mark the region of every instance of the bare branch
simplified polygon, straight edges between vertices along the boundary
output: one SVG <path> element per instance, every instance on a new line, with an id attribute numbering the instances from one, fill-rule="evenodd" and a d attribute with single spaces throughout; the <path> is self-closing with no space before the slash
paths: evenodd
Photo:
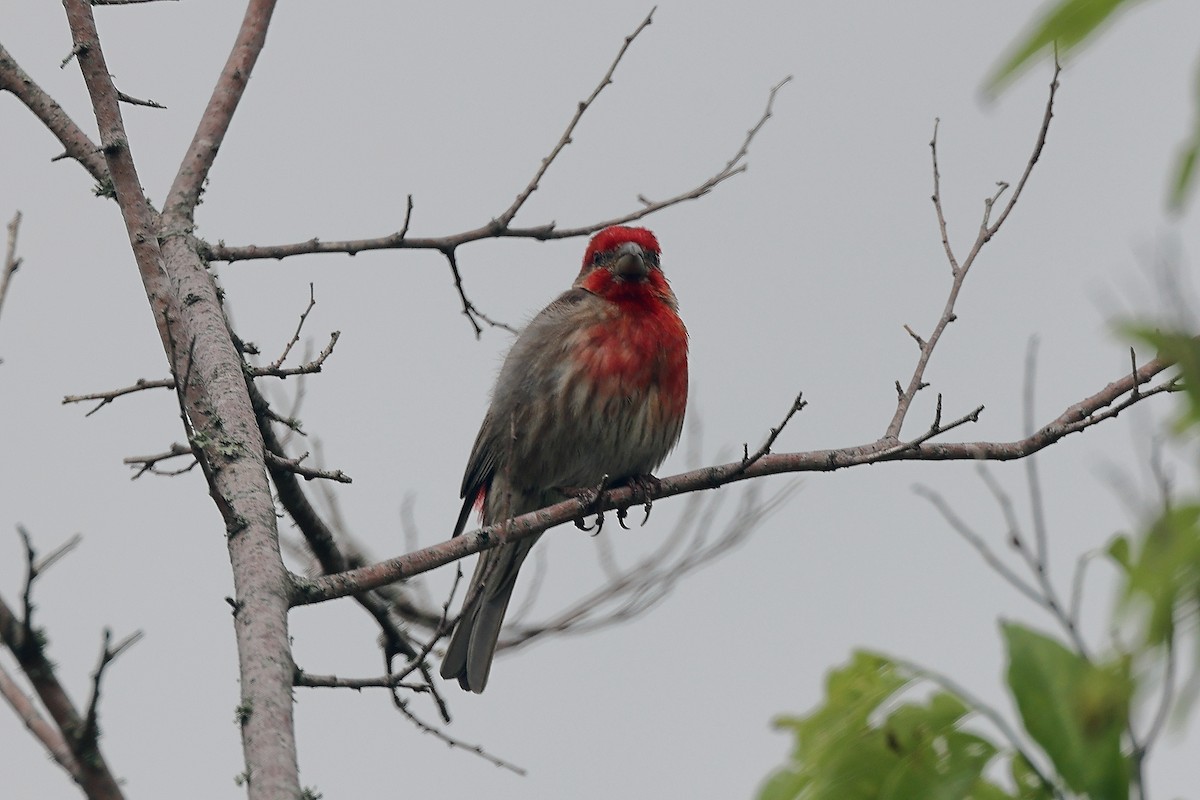
<path id="1" fill-rule="evenodd" d="M 1051 81 L 1049 85 L 1049 95 L 1045 110 L 1033 151 L 1022 175 L 1018 181 L 1008 202 L 995 222 L 985 228 L 981 235 L 987 236 L 977 243 L 968 259 L 970 262 L 974 252 L 997 232 L 1015 206 L 1044 148 L 1053 112 L 1054 99 L 1060 84 L 1058 80 L 1061 72 L 1061 66 L 1056 57 Z M 1004 184 L 994 201 L 1008 184 Z"/>
<path id="2" fill-rule="evenodd" d="M 674 528 L 651 554 L 627 569 L 621 570 L 614 565 L 607 567 L 608 582 L 541 622 L 506 624 L 498 650 L 508 652 L 547 635 L 589 633 L 634 619 L 655 607 L 688 575 L 710 564 L 746 540 L 761 523 L 781 508 L 798 487 L 799 482 L 793 482 L 763 501 L 756 485 L 742 494 L 741 501 L 730 522 L 715 538 L 710 537 L 726 494 L 699 495 L 690 495 L 684 511 Z"/>
<path id="3" fill-rule="evenodd" d="M 97 666 L 92 675 L 92 691 L 84 724 L 80 737 L 84 742 L 98 742 L 99 735 L 98 712 L 102 680 L 107 667 L 124 651 L 141 639 L 144 634 L 140 631 L 136 631 L 120 641 L 114 646 L 110 646 L 112 633 L 110 629 L 105 628 L 103 632 L 103 642 L 100 657 Z"/>
<path id="4" fill-rule="evenodd" d="M 314 285 L 311 281 L 309 284 L 310 294 L 309 303 L 305 310 L 301 313 L 297 327 L 292 337 L 285 346 L 283 351 L 278 359 L 271 363 L 269 369 L 273 369 L 277 370 L 283 365 L 292 349 L 299 340 L 300 335 L 305 322 L 309 314 L 315 305 L 315 296 Z"/>
<path id="5" fill-rule="evenodd" d="M 940 122 L 940 118 L 935 118 L 934 131 L 930 143 L 934 187 L 931 199 L 934 205 L 940 234 L 946 256 L 951 268 L 951 275 L 956 277 L 959 270 L 958 264 L 949 241 L 947 226 L 941 198 L 940 177 L 937 155 L 937 139 Z M 924 341 L 920 346 L 924 349 Z"/>
<path id="6" fill-rule="evenodd" d="M 925 348 L 925 340 L 916 333 L 909 325 L 905 324 L 903 328 L 917 344 L 919 348 Z"/>
<path id="7" fill-rule="evenodd" d="M 945 498 L 930 488 L 922 485 L 914 486 L 915 493 L 929 501 L 952 529 L 980 553 L 986 563 L 1007 582 L 1036 604 L 1045 607 L 1045 599 L 1038 593 L 1037 589 L 1028 583 L 1008 567 L 987 544 L 985 540 L 954 512 Z"/>
<path id="8" fill-rule="evenodd" d="M 322 570 L 326 572 L 341 572 L 351 568 L 352 564 L 339 547 L 333 532 L 313 507 L 293 471 L 282 467 L 268 459 L 267 467 L 281 504 L 297 526 Z M 361 592 L 355 598 L 376 621 L 381 631 L 385 662 L 389 662 L 395 653 L 399 653 L 416 660 L 418 651 L 411 639 L 392 616 L 389 603 L 375 592 Z M 266 414 L 269 404 L 252 382 L 247 382 L 248 387 L 258 419 L 266 453 L 286 461 L 286 456 Z"/>
<path id="9" fill-rule="evenodd" d="M 301 462 L 309 456 L 307 452 L 296 458 L 288 458 L 279 456 L 267 450 L 266 458 L 269 465 L 290 471 L 308 480 L 321 479 L 329 480 L 348 484 L 354 481 L 341 470 L 328 470 L 306 467 Z"/>
<path id="10" fill-rule="evenodd" d="M 460 300 L 462 312 L 467 318 L 478 340 L 483 330 L 480 321 L 490 326 L 503 329 L 515 335 L 520 331 L 502 322 L 494 321 L 482 312 L 468 299 L 457 260 L 456 249 L 448 248 L 442 252 L 451 270 L 456 291 Z"/>
<path id="11" fill-rule="evenodd" d="M 23 260 L 16 256 L 17 241 L 20 223 L 22 218 L 22 213 L 18 209 L 7 226 L 7 241 L 4 260 L 0 268 L 0 310 L 1 312 L 9 288 L 11 276 L 18 270 Z"/>
<path id="12" fill-rule="evenodd" d="M 941 396 L 940 393 L 935 419 L 928 430 L 912 440 L 905 442 L 883 451 L 880 455 L 885 456 L 912 450 L 941 434 L 969 423 L 977 422 L 985 406 L 979 406 L 970 412 L 946 424 L 941 424 Z"/>
<path id="13" fill-rule="evenodd" d="M 165 110 L 166 106 L 149 99 L 139 99 L 131 96 L 123 92 L 118 91 L 118 97 L 119 101 L 132 105 L 148 107 Z"/>
<path id="14" fill-rule="evenodd" d="M 192 447 L 181 443 L 173 443 L 168 450 L 155 454 L 140 456 L 131 456 L 123 459 L 123 463 L 127 464 L 136 469 L 135 474 L 131 476 L 131 480 L 136 480 L 147 472 L 164 476 L 173 477 L 187 472 L 194 468 L 199 462 Z M 193 456 L 192 460 L 184 467 L 172 470 L 159 470 L 157 466 L 160 462 L 182 456 Z"/>
<path id="15" fill-rule="evenodd" d="M 175 382 L 173 378 L 150 380 L 142 378 L 136 381 L 133 385 L 109 391 L 79 395 L 73 395 L 63 396 L 62 405 L 98 400 L 101 401 L 84 416 L 90 416 L 119 397 L 147 389 L 162 388 L 175 389 Z"/>
<path id="16" fill-rule="evenodd" d="M 540 181 L 559 154 L 571 141 L 574 130 L 584 114 L 608 85 L 612 84 L 615 71 L 628 49 L 641 32 L 651 24 L 653 15 L 656 8 L 652 8 L 648 15 L 631 34 L 626 37 L 617 55 L 604 76 L 587 99 L 579 102 L 575 113 L 561 137 L 549 154 L 542 161 L 538 169 L 528 184 L 518 195 L 512 204 L 495 219 L 497 228 L 507 228 L 522 206 L 539 186 Z"/>
<path id="17" fill-rule="evenodd" d="M 793 416 L 809 404 L 803 400 L 801 391 L 796 397 L 791 407 L 778 427 L 772 427 L 765 442 L 752 456 L 748 454 L 748 445 L 744 443 L 743 467 L 748 468 L 770 452 L 771 447 Z"/>
<path id="18" fill-rule="evenodd" d="M 496 219 L 472 230 L 436 237 L 413 238 L 407 237 L 407 230 L 376 238 L 354 240 L 324 241 L 315 237 L 303 242 L 275 245 L 226 246 L 222 242 L 215 245 L 200 243 L 201 251 L 208 260 L 229 262 L 254 259 L 280 259 L 297 255 L 323 253 L 343 253 L 351 255 L 364 251 L 388 249 L 427 249 L 445 253 L 467 243 L 492 238 L 525 238 L 543 241 L 587 236 L 606 227 L 638 221 L 666 208 L 704 196 L 718 185 L 747 169 L 745 159 L 754 138 L 772 115 L 775 97 L 779 89 L 792 79 L 788 76 L 770 90 L 766 109 L 758 121 L 748 132 L 740 148 L 721 170 L 697 186 L 661 201 L 651 201 L 639 196 L 641 208 L 620 216 L 574 228 L 560 228 L 553 222 L 533 227 L 519 228 L 508 226 L 498 227 Z"/>
<path id="19" fill-rule="evenodd" d="M 51 160 L 68 157 L 78 162 L 100 185 L 111 184 L 108 168 L 101 150 L 67 114 L 60 105 L 41 88 L 16 62 L 8 51 L 0 45 L 0 90 L 9 91 L 29 109 L 59 141 L 65 149 L 63 155 Z"/>
<path id="20" fill-rule="evenodd" d="M 93 6 L 114 6 L 139 4 L 153 2 L 160 2 L 166 0 L 89 0 Z"/>
<path id="21" fill-rule="evenodd" d="M 411 712 L 406 705 L 402 705 L 397 708 L 421 731 L 432 735 L 453 749 L 460 749 L 473 754 L 496 766 L 510 771 L 520 776 L 526 775 L 525 769 L 485 751 L 481 745 L 473 745 L 451 736 L 440 728 L 428 724 Z"/>
<path id="22" fill-rule="evenodd" d="M 250 78 L 258 57 L 264 45 L 268 28 L 275 5 L 275 0 L 250 0 L 233 47 L 202 116 L 201 120 L 170 189 L 164 207 L 164 216 L 180 228 L 179 233 L 190 232 L 190 225 L 205 182 Z"/>
<path id="23" fill-rule="evenodd" d="M 294 685 L 298 687 L 321 688 L 346 688 L 360 691 L 365 688 L 386 688 L 391 689 L 398 688 L 405 689 L 418 693 L 429 692 L 432 687 L 423 683 L 406 683 L 398 674 L 371 678 L 340 678 L 334 675 L 314 675 L 298 669 Z"/>
<path id="24" fill-rule="evenodd" d="M 1012 196 L 995 222 L 989 224 L 991 209 L 1008 185 L 1002 183 L 996 193 L 985 202 L 985 215 L 973 246 L 961 266 L 956 259 L 949 241 L 940 190 L 940 176 L 937 158 L 937 135 L 939 122 L 935 122 L 934 134 L 930 144 L 932 156 L 934 183 L 933 199 L 940 234 L 951 270 L 952 282 L 941 316 L 927 340 L 922 341 L 908 330 L 919 342 L 921 351 L 907 387 L 898 392 L 897 407 L 885 433 L 886 437 L 899 438 L 905 420 L 916 394 L 925 386 L 924 375 L 931 356 L 946 327 L 957 318 L 954 309 L 964 281 L 982 248 L 996 234 L 1014 206 L 1028 180 L 1045 144 L 1050 122 L 1053 116 L 1053 106 L 1058 86 L 1059 68 L 1056 64 L 1035 146 Z"/>
<path id="25" fill-rule="evenodd" d="M 1035 569 L 1044 574 L 1048 563 L 1048 540 L 1045 519 L 1044 505 L 1036 458 L 1028 458 L 1025 463 L 1036 549 Z M 1032 434 L 1035 424 L 1036 364 L 1038 341 L 1036 337 L 1031 337 L 1027 345 L 1025 382 L 1023 404 L 1024 432 L 1026 436 Z M 1136 384 L 1130 396 L 1138 394 Z"/>
<path id="26" fill-rule="evenodd" d="M 0 664 L 0 694 L 9 704 L 17 716 L 30 732 L 46 749 L 54 760 L 78 783 L 82 783 L 83 778 L 77 761 L 61 731 L 43 717 L 36 707 L 33 700 L 23 692 L 6 670 Z"/>
<path id="27" fill-rule="evenodd" d="M 248 373 L 254 377 L 271 377 L 286 378 L 290 376 L 310 374 L 321 372 L 325 361 L 329 358 L 341 334 L 339 330 L 330 333 L 330 339 L 327 345 L 318 355 L 315 359 L 297 367 L 289 368 L 278 368 L 273 365 L 265 367 L 246 367 Z"/>
<path id="28" fill-rule="evenodd" d="M 604 491 L 592 504 L 576 498 L 398 557 L 348 572 L 310 580 L 296 579 L 292 605 L 314 603 L 352 594 L 416 575 L 484 549 L 511 542 L 598 511 L 625 508 L 643 499 L 643 492 L 651 500 L 719 486 L 764 475 L 793 472 L 830 471 L 858 465 L 891 461 L 1014 460 L 1029 456 L 1075 432 L 1081 431 L 1115 415 L 1136 402 L 1171 389 L 1172 380 L 1118 403 L 1136 385 L 1145 384 L 1170 366 L 1165 360 L 1155 359 L 1142 366 L 1135 375 L 1126 375 L 1066 409 L 1062 414 L 1025 438 L 1010 442 L 983 442 L 896 444 L 886 437 L 871 443 L 841 449 L 766 455 L 747 469 L 739 461 L 703 468 L 661 480 L 653 489 L 622 487 Z"/>
<path id="29" fill-rule="evenodd" d="M 44 634 L 34 627 L 32 619 L 32 593 L 34 583 L 44 570 L 73 547 L 76 542 L 74 538 L 45 558 L 38 560 L 27 531 L 18 528 L 26 550 L 27 578 L 22 597 L 23 617 L 19 618 L 0 597 L 0 643 L 10 651 L 53 723 L 61 740 L 71 752 L 76 770 L 72 770 L 59 760 L 80 786 L 89 800 L 120 800 L 123 796 L 118 784 L 100 750 L 97 739 L 85 735 L 85 723 L 59 681 L 53 664 L 46 655 Z"/>
<path id="30" fill-rule="evenodd" d="M 1167 637 L 1166 646 L 1163 680 L 1159 698 L 1159 702 L 1149 728 L 1143 739 L 1136 747 L 1135 758 L 1139 763 L 1144 759 L 1149 750 L 1165 728 L 1176 693 L 1176 677 L 1178 656 L 1175 647 L 1175 643 L 1173 637 Z"/>
<path id="31" fill-rule="evenodd" d="M 1078 557 L 1072 577 L 1070 606 L 1068 612 L 1069 618 L 1077 629 L 1081 623 L 1083 591 L 1086 576 L 1087 566 L 1098 556 L 1103 554 L 1099 551 L 1086 551 Z"/>

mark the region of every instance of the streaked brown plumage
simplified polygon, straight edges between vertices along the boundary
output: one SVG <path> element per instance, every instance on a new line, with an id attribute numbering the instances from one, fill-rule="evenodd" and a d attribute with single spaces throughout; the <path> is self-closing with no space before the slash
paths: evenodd
<path id="1" fill-rule="evenodd" d="M 539 313 L 520 334 L 506 358 L 496 382 L 491 403 L 472 450 L 462 484 L 463 505 L 453 534 L 462 533 L 473 506 L 482 503 L 482 522 L 488 526 L 565 499 L 562 489 L 596 486 L 606 475 L 610 484 L 651 473 L 673 448 L 681 433 L 687 394 L 687 332 L 677 313 L 677 302 L 659 266 L 660 250 L 656 238 L 646 229 L 614 226 L 597 233 L 591 241 L 575 285 Z M 521 565 L 537 536 L 482 552 L 440 670 L 443 677 L 457 679 L 464 690 L 484 691 L 504 616 Z"/>

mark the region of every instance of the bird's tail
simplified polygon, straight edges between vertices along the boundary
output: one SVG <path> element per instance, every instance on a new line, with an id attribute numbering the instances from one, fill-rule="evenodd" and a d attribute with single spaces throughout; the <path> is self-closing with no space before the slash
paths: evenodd
<path id="1" fill-rule="evenodd" d="M 442 678 L 458 680 L 462 688 L 480 694 L 486 685 L 504 617 L 514 588 L 518 572 L 529 551 L 540 535 L 485 551 L 480 557 L 470 584 L 476 595 L 466 597 L 461 617 L 450 640 L 440 671 Z"/>

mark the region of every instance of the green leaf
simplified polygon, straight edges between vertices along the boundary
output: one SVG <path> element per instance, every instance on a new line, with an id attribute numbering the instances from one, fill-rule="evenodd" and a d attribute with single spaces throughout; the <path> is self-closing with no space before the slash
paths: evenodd
<path id="1" fill-rule="evenodd" d="M 1193 102 L 1194 128 L 1190 138 L 1181 145 L 1169 198 L 1169 207 L 1175 211 L 1182 211 L 1194 181 L 1196 163 L 1200 153 L 1200 65 L 1198 65 L 1194 81 L 1194 97 Z"/>
<path id="2" fill-rule="evenodd" d="M 1068 786 L 1075 791 L 1086 794 L 1093 800 L 1128 800 L 1130 764 L 1121 749 L 1121 738 L 1127 723 L 1132 684 L 1127 660 L 1120 659 L 1102 664 L 1092 664 L 1054 639 L 1010 622 L 1003 626 L 1009 657 L 1007 680 L 1017 704 L 1025 729 L 1047 754 Z"/>
<path id="3" fill-rule="evenodd" d="M 1017 799 L 1022 800 L 1051 800 L 1054 796 L 1053 788 L 1045 783 L 1040 775 L 1029 762 L 1023 753 L 1015 753 L 1011 759 L 1010 764 L 1010 774 L 1017 789 Z"/>
<path id="4" fill-rule="evenodd" d="M 1148 604 L 1145 643 L 1153 646 L 1170 642 L 1175 634 L 1176 617 L 1194 618 L 1200 606 L 1200 504 L 1185 504 L 1167 508 L 1151 526 L 1128 570 L 1124 595 L 1126 605 L 1137 599 Z M 1181 608 L 1186 608 L 1185 613 L 1179 613 Z"/>
<path id="5" fill-rule="evenodd" d="M 793 769 L 781 769 L 772 775 L 759 792 L 758 800 L 790 800 L 799 797 L 809 782 L 800 771 Z"/>
<path id="6" fill-rule="evenodd" d="M 1182 330 L 1172 330 L 1164 331 L 1137 325 L 1122 326 L 1126 334 L 1155 347 L 1158 356 L 1175 364 L 1180 373 L 1185 401 L 1184 415 L 1176 422 L 1177 430 L 1181 432 L 1200 424 L 1200 340 L 1194 333 Z"/>
<path id="7" fill-rule="evenodd" d="M 1117 535 L 1110 541 L 1106 550 L 1110 558 L 1126 573 L 1130 571 L 1132 563 L 1132 554 L 1131 545 L 1128 537 L 1124 535 Z"/>
<path id="8" fill-rule="evenodd" d="M 1044 51 L 1050 51 L 1057 43 L 1058 57 L 1063 58 L 1097 32 L 1120 8 L 1133 6 L 1138 0 L 1061 0 L 1041 16 L 1031 32 L 1014 47 L 1011 53 L 985 82 L 985 92 L 995 95 L 1038 55 Z"/>
<path id="9" fill-rule="evenodd" d="M 984 770 L 1001 752 L 993 742 L 959 727 L 972 710 L 958 697 L 945 691 L 936 692 L 925 702 L 897 702 L 916 677 L 883 656 L 857 651 L 848 665 L 829 673 L 824 703 L 808 715 L 777 717 L 775 726 L 792 732 L 796 739 L 791 761 L 769 778 L 760 791 L 758 800 L 910 800 L 1015 800 L 1012 796 L 983 777 Z"/>
<path id="10" fill-rule="evenodd" d="M 1200 130 L 1196 130 L 1193 139 L 1184 145 L 1180 153 L 1175 171 L 1168 203 L 1172 211 L 1182 211 L 1193 183 L 1197 158 L 1200 153 Z"/>

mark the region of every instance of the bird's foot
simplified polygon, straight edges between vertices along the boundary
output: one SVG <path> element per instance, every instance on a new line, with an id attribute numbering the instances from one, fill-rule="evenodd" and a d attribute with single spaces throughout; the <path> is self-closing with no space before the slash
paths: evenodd
<path id="1" fill-rule="evenodd" d="M 661 480 L 652 474 L 646 473 L 632 476 L 626 480 L 626 484 L 630 486 L 633 491 L 634 500 L 641 500 L 645 512 L 641 525 L 644 526 L 648 520 L 653 506 L 653 495 L 661 492 Z M 622 522 L 624 528 L 623 520 L 628 509 L 623 509 L 618 512 L 618 517 Z"/>
<path id="2" fill-rule="evenodd" d="M 604 523 L 604 512 L 594 509 L 608 482 L 608 477 L 606 474 L 597 486 L 588 488 L 563 488 L 559 490 L 565 495 L 575 498 L 580 502 L 584 515 L 575 519 L 574 523 L 577 528 L 584 531 L 593 532 L 593 536 L 600 533 Z M 590 513 L 595 513 L 596 517 L 595 523 L 589 526 L 585 522 L 583 517 Z M 623 519 L 623 515 L 619 513 L 619 519 Z"/>

